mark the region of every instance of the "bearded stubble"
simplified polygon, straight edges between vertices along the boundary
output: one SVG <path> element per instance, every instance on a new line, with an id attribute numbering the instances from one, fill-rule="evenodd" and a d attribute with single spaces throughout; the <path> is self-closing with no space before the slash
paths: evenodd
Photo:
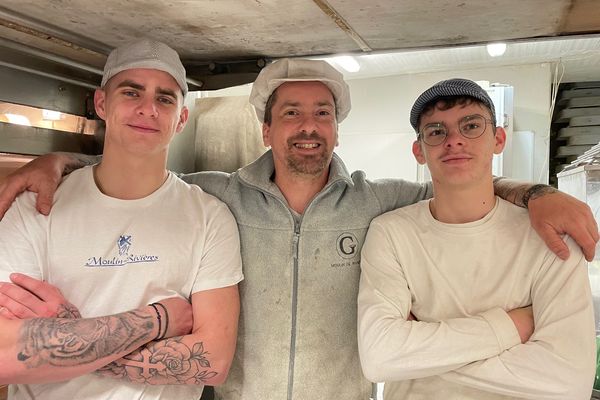
<path id="1" fill-rule="evenodd" d="M 331 158 L 331 154 L 325 142 L 315 133 L 309 135 L 305 133 L 301 133 L 293 137 L 292 137 L 287 140 L 288 152 L 286 159 L 288 168 L 293 174 L 316 176 L 321 174 L 329 165 Z M 294 148 L 294 143 L 300 140 L 314 140 L 320 144 L 319 153 L 311 156 L 300 156 L 293 154 Z"/>

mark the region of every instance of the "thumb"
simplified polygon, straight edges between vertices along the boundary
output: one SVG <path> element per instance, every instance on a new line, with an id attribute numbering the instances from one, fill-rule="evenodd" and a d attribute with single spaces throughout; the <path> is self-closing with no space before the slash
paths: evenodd
<path id="1" fill-rule="evenodd" d="M 37 197 L 36 203 L 36 207 L 39 212 L 45 215 L 48 215 L 51 209 L 53 202 L 54 195 L 58 185 L 54 182 L 44 182 L 46 183 L 40 184 Z"/>

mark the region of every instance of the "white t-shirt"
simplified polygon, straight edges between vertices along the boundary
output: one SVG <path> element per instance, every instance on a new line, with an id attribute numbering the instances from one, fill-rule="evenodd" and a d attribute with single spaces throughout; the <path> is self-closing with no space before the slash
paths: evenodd
<path id="1" fill-rule="evenodd" d="M 120 200 L 103 195 L 94 183 L 92 166 L 74 172 L 64 179 L 56 194 L 51 214 L 46 217 L 35 211 L 35 194 L 25 193 L 19 197 L 0 222 L 0 281 L 7 281 L 10 273 L 19 272 L 45 280 L 59 288 L 67 299 L 76 306 L 84 317 L 104 316 L 135 309 L 164 298 L 178 295 L 188 299 L 195 292 L 234 285 L 243 279 L 237 225 L 226 205 L 196 186 L 189 185 L 170 173 L 164 184 L 149 196 L 136 200 Z M 203 391 L 201 386 L 171 385 L 158 386 L 134 384 L 90 374 L 60 383 L 10 386 L 11 399 L 198 399 Z"/>
<path id="2" fill-rule="evenodd" d="M 595 368 L 595 334 L 591 295 L 585 261 L 580 249 L 570 237 L 566 241 L 572 256 L 563 262 L 549 250 L 530 225 L 526 211 L 498 198 L 495 208 L 481 220 L 464 224 L 448 224 L 435 220 L 429 210 L 429 200 L 387 213 L 373 220 L 362 251 L 361 278 L 358 302 L 359 352 L 367 378 L 385 381 L 384 399 L 388 400 L 445 399 L 497 400 L 518 398 L 541 399 L 590 399 Z M 506 312 L 533 304 L 535 330 L 528 342 L 522 345 L 516 327 Z M 406 321 L 411 311 L 419 321 Z"/>

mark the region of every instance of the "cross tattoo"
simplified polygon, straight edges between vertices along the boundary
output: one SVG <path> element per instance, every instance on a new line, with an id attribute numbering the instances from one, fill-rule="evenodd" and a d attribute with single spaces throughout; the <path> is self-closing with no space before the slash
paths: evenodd
<path id="1" fill-rule="evenodd" d="M 167 367 L 162 363 L 151 363 L 151 351 L 146 348 L 142 348 L 139 353 L 141 356 L 141 360 L 127 359 L 127 363 L 125 366 L 126 368 L 133 367 L 141 369 L 142 371 L 140 375 L 147 380 L 152 379 L 153 375 L 150 370 L 154 370 L 160 372 L 164 371 Z"/>

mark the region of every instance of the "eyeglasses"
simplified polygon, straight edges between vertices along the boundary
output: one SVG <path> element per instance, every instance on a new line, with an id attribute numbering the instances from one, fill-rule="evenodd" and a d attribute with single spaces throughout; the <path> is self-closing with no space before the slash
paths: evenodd
<path id="1" fill-rule="evenodd" d="M 459 132 L 462 136 L 469 139 L 475 139 L 483 135 L 487 127 L 487 122 L 493 123 L 493 121 L 475 113 L 474 115 L 464 116 L 458 123 Z M 448 136 L 449 130 L 443 123 L 432 123 L 424 126 L 419 133 L 419 138 L 426 144 L 430 146 L 436 146 L 445 142 Z"/>

